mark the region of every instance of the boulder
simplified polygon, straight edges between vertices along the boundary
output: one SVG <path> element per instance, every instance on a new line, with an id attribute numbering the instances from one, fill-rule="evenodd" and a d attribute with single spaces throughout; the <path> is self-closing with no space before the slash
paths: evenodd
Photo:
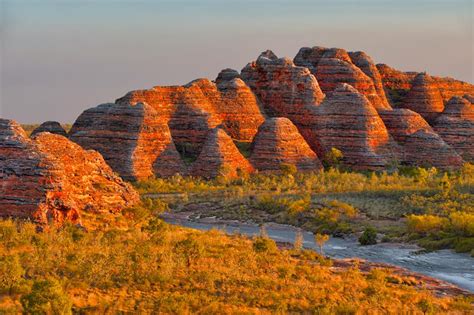
<path id="1" fill-rule="evenodd" d="M 438 118 L 433 122 L 433 128 L 441 137 L 444 141 L 450 145 L 467 161 L 474 162 L 474 107 L 468 99 L 459 97 L 453 97 L 446 105 L 444 110 Z"/>
<path id="2" fill-rule="evenodd" d="M 242 174 L 254 172 L 254 170 L 252 166 L 239 151 L 230 137 L 220 126 L 209 131 L 206 141 L 196 161 L 192 164 L 190 174 L 193 176 L 198 176 L 206 178 L 213 178 L 219 176 L 227 177 L 228 178 L 237 177 Z"/>
<path id="3" fill-rule="evenodd" d="M 28 218 L 40 224 L 45 224 L 49 222 L 59 225 L 69 222 L 80 225 L 82 216 L 86 213 L 94 214 L 103 213 L 116 213 L 139 202 L 138 193 L 111 170 L 99 153 L 91 150 L 87 151 L 62 136 L 44 132 L 39 134 L 32 139 L 28 138 L 22 128 L 12 120 L 0 119 L 0 217 Z"/>
<path id="4" fill-rule="evenodd" d="M 253 141 L 252 146 L 250 160 L 251 164 L 259 171 L 279 171 L 282 164 L 286 164 L 295 165 L 299 171 L 313 171 L 321 169 L 322 166 L 316 154 L 311 149 L 299 132 L 295 125 L 288 118 L 279 117 L 277 118 L 268 118 L 260 127 Z"/>
<path id="5" fill-rule="evenodd" d="M 47 121 L 43 123 L 38 127 L 33 130 L 30 136 L 32 137 L 39 133 L 44 132 L 49 132 L 53 134 L 59 134 L 57 135 L 67 136 L 67 134 L 63 127 L 62 128 L 61 124 L 55 121 Z"/>
<path id="6" fill-rule="evenodd" d="M 84 111 L 78 118 L 72 127 L 70 133 L 70 139 L 87 149 L 92 149 L 100 152 L 111 167 L 126 180 L 140 180 L 155 176 L 167 177 L 179 173 L 186 173 L 186 168 L 174 144 L 167 122 L 162 120 L 162 116 L 152 107 L 143 103 L 138 103 L 134 105 L 107 103 Z"/>
<path id="7" fill-rule="evenodd" d="M 432 166 L 443 169 L 457 168 L 461 166 L 463 161 L 459 154 L 450 146 L 435 132 L 421 115 L 413 111 L 406 109 L 394 109 L 387 111 L 381 111 L 380 114 L 391 135 L 401 148 L 400 160 L 402 164 L 413 166 L 423 166 L 425 167 Z"/>

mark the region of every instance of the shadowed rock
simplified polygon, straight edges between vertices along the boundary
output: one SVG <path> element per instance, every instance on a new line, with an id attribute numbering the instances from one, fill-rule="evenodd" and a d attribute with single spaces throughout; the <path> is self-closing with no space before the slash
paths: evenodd
<path id="1" fill-rule="evenodd" d="M 43 123 L 40 126 L 33 130 L 30 136 L 32 137 L 42 132 L 49 132 L 53 134 L 57 134 L 63 136 L 67 136 L 67 134 L 63 127 L 62 128 L 61 124 L 55 121 L 47 121 Z"/>
<path id="2" fill-rule="evenodd" d="M 288 164 L 295 165 L 299 171 L 313 171 L 323 168 L 316 154 L 311 149 L 299 132 L 295 125 L 289 119 L 280 117 L 278 118 L 269 118 L 261 125 L 252 145 L 252 153 L 250 157 L 250 161 L 254 167 L 260 171 L 279 171 L 282 164 Z"/>
<path id="3" fill-rule="evenodd" d="M 115 174 L 105 162 L 100 154 L 94 151 L 86 151 L 76 144 L 61 136 L 48 133 L 40 133 L 32 139 L 28 138 L 20 126 L 11 120 L 0 119 L 0 216 L 5 217 L 30 218 L 38 223 L 45 224 L 51 221 L 61 226 L 64 222 L 81 223 L 81 217 L 85 212 L 92 213 L 115 213 L 138 202 L 139 197 L 132 187 Z"/>
<path id="4" fill-rule="evenodd" d="M 461 157 L 439 136 L 419 114 L 407 109 L 395 109 L 390 111 L 381 111 L 380 114 L 391 135 L 401 147 L 401 160 L 402 164 L 416 166 L 433 166 L 444 169 L 457 168 L 461 166 L 463 162 Z"/>
<path id="5" fill-rule="evenodd" d="M 199 176 L 207 178 L 213 178 L 219 176 L 230 177 L 236 177 L 242 174 L 254 172 L 254 170 L 250 163 L 244 158 L 237 148 L 232 140 L 222 128 L 218 127 L 209 132 L 205 143 L 196 161 L 192 165 L 190 173 L 193 176 Z"/>

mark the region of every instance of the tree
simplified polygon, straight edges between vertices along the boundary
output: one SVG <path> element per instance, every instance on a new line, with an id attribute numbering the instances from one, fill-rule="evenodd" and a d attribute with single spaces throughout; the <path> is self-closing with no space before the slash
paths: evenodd
<path id="1" fill-rule="evenodd" d="M 294 249 L 297 250 L 301 250 L 303 248 L 304 238 L 303 234 L 301 230 L 298 230 L 295 235 L 294 245 Z"/>
<path id="2" fill-rule="evenodd" d="M 315 241 L 318 246 L 319 246 L 320 254 L 324 256 L 323 249 L 324 244 L 329 240 L 329 235 L 325 234 L 323 234 L 317 233 L 315 236 Z"/>
<path id="3" fill-rule="evenodd" d="M 0 258 L 0 292 L 4 291 L 3 292 L 7 291 L 11 292 L 12 287 L 19 282 L 22 278 L 24 274 L 24 270 L 21 265 L 19 260 L 18 255 L 2 255 Z"/>
<path id="4" fill-rule="evenodd" d="M 175 252 L 180 255 L 184 256 L 185 259 L 188 267 L 190 267 L 191 266 L 193 261 L 199 257 L 202 253 L 203 252 L 203 248 L 200 242 L 197 242 L 194 238 L 190 237 L 176 243 L 174 247 Z"/>

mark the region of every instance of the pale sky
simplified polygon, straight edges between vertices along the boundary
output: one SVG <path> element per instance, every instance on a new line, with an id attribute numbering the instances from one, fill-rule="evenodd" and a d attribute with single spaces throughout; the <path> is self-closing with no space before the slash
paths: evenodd
<path id="1" fill-rule="evenodd" d="M 0 89 L 0 117 L 14 119 L 22 123 L 40 123 L 49 119 L 71 124 L 82 111 L 101 103 L 113 101 L 131 90 L 149 88 L 155 85 L 184 84 L 198 77 L 215 78 L 221 69 L 229 67 L 239 70 L 265 50 L 270 48 L 279 56 L 294 57 L 300 47 L 316 45 L 366 51 L 377 63 L 386 63 L 403 71 L 426 71 L 433 75 L 449 76 L 473 83 L 473 2 L 469 0 L 399 0 L 395 1 L 373 0 L 290 0 L 286 1 L 270 0 L 245 1 L 211 0 L 194 1 L 108 0 L 87 1 L 71 0 L 0 0 Z"/>

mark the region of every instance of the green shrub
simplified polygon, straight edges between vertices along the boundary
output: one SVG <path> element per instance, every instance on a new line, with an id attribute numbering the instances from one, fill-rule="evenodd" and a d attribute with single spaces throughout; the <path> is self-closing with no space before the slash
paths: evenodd
<path id="1" fill-rule="evenodd" d="M 57 280 L 53 279 L 49 280 L 34 281 L 31 292 L 21 297 L 21 302 L 24 312 L 28 314 L 71 314 L 72 303 L 67 294 L 63 292 L 62 287 Z"/>
<path id="2" fill-rule="evenodd" d="M 268 252 L 270 253 L 275 252 L 277 251 L 277 247 L 276 243 L 272 239 L 265 237 L 256 237 L 253 243 L 253 249 L 258 253 Z"/>
<path id="3" fill-rule="evenodd" d="M 372 245 L 377 244 L 377 231 L 372 227 L 367 227 L 359 238 L 359 243 L 362 245 Z"/>
<path id="4" fill-rule="evenodd" d="M 12 288 L 16 285 L 18 285 L 22 278 L 25 272 L 20 263 L 18 255 L 2 255 L 0 258 L 0 292 L 10 292 Z"/>

